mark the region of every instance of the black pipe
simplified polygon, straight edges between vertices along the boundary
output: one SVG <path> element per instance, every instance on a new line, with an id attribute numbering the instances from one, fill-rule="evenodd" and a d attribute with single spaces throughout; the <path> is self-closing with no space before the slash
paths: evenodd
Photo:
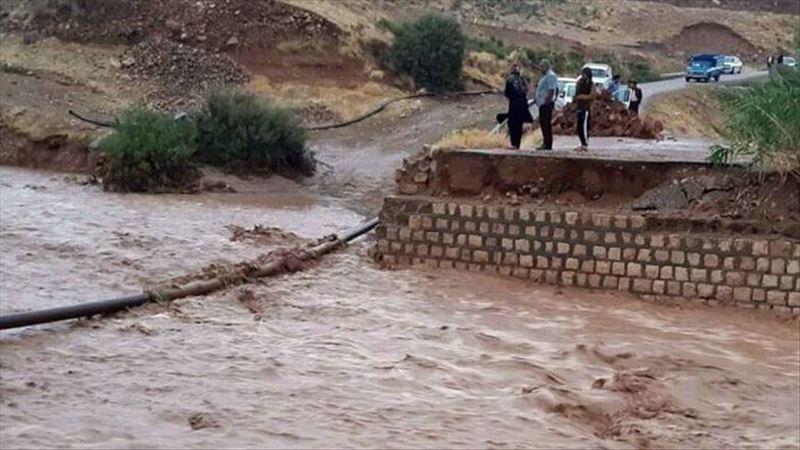
<path id="1" fill-rule="evenodd" d="M 0 316 L 0 330 L 22 327 L 102 314 L 107 314 L 157 301 L 169 301 L 184 297 L 212 292 L 230 285 L 223 280 L 214 279 L 202 281 L 179 288 L 153 292 L 146 292 L 141 294 L 82 304 L 29 312 Z M 303 255 L 304 260 L 313 259 L 330 252 L 372 230 L 380 222 L 377 217 L 345 232 L 342 236 L 318 245 Z M 277 263 L 271 263 L 252 273 L 256 277 L 276 274 L 286 270 L 285 264 Z"/>
<path id="2" fill-rule="evenodd" d="M 102 127 L 113 128 L 117 126 L 117 122 L 109 122 L 92 119 L 82 116 L 74 111 L 69 109 L 67 113 L 85 122 L 98 126 Z"/>
<path id="3" fill-rule="evenodd" d="M 381 112 L 387 107 L 392 104 L 400 101 L 425 97 L 441 96 L 443 94 L 427 93 L 419 93 L 400 97 L 386 101 L 373 110 L 353 119 L 344 122 L 333 124 L 310 127 L 306 127 L 309 131 L 319 131 L 345 127 L 362 121 Z M 469 96 L 491 94 L 496 94 L 500 91 L 492 90 L 484 90 L 482 91 L 471 91 L 452 93 L 451 96 Z"/>
<path id="4" fill-rule="evenodd" d="M 136 295 L 101 301 L 76 305 L 22 313 L 0 316 L 0 330 L 65 320 L 81 317 L 87 317 L 98 314 L 106 314 L 124 309 L 142 305 L 152 300 L 151 295 L 144 293 Z"/>

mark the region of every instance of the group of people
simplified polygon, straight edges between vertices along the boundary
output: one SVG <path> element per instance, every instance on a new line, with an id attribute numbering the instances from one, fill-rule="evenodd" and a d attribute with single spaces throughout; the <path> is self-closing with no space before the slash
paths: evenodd
<path id="1" fill-rule="evenodd" d="M 638 115 L 641 102 L 643 97 L 641 88 L 638 87 L 638 82 L 634 79 L 629 79 L 627 83 L 627 89 L 629 89 L 631 93 L 628 109 L 635 114 Z M 623 87 L 620 75 L 614 75 L 608 89 L 612 96 L 614 95 Z"/>
<path id="2" fill-rule="evenodd" d="M 510 144 L 512 148 L 519 149 L 525 123 L 532 123 L 533 119 L 528 101 L 528 86 L 526 80 L 521 76 L 519 64 L 513 64 L 505 86 L 504 92 L 509 102 L 508 113 L 497 118 L 504 117 L 507 121 L 510 138 Z M 535 103 L 538 107 L 540 128 L 544 139 L 542 145 L 536 150 L 552 150 L 552 118 L 558 86 L 556 76 L 547 60 L 543 60 L 539 65 L 542 75 L 538 83 L 535 96 Z"/>
<path id="3" fill-rule="evenodd" d="M 784 55 L 781 54 L 777 56 L 770 55 L 767 59 L 767 65 L 768 69 L 771 69 L 773 65 L 783 65 L 784 63 Z"/>
<path id="4" fill-rule="evenodd" d="M 513 63 L 504 91 L 509 103 L 508 113 L 501 116 L 507 120 L 510 138 L 510 147 L 519 150 L 525 124 L 534 122 L 529 107 L 527 82 L 521 74 L 519 65 Z M 546 151 L 552 150 L 553 144 L 552 122 L 556 98 L 558 94 L 558 80 L 548 60 L 542 60 L 538 67 L 542 74 L 537 85 L 534 102 L 538 109 L 539 123 L 543 139 L 542 145 L 535 150 Z M 588 143 L 591 127 L 591 105 L 594 98 L 594 85 L 591 68 L 584 67 L 579 74 L 573 99 L 577 107 L 577 134 L 580 140 L 580 145 L 575 151 L 584 152 L 588 151 Z M 631 94 L 629 109 L 637 115 L 643 96 L 635 80 L 629 80 L 628 84 Z M 613 94 L 622 87 L 621 78 L 617 75 L 613 79 L 608 89 Z"/>

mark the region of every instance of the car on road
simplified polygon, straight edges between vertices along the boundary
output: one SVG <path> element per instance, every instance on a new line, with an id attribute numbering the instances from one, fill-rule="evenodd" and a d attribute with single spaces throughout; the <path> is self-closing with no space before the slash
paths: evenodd
<path id="1" fill-rule="evenodd" d="M 557 78 L 558 91 L 558 95 L 555 102 L 555 106 L 558 111 L 562 109 L 572 102 L 575 94 L 577 79 L 573 78 Z"/>
<path id="2" fill-rule="evenodd" d="M 723 66 L 724 56 L 716 54 L 700 54 L 692 56 L 691 63 L 687 66 L 685 73 L 685 78 L 686 82 L 694 80 L 707 82 L 713 80 L 718 82 L 723 72 Z"/>
<path id="3" fill-rule="evenodd" d="M 594 84 L 597 90 L 600 91 L 608 89 L 613 77 L 613 70 L 608 64 L 592 63 L 587 63 L 581 68 L 589 68 L 591 71 Z"/>
<path id="4" fill-rule="evenodd" d="M 725 56 L 723 63 L 723 73 L 730 74 L 736 74 L 741 73 L 743 67 L 743 63 L 739 57 L 735 56 Z"/>

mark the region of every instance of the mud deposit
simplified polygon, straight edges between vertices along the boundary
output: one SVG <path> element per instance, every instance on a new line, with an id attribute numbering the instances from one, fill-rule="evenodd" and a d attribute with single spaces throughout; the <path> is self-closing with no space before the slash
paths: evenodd
<path id="1" fill-rule="evenodd" d="M 370 264 L 365 242 L 329 257 L 302 272 L 164 306 L 153 305 L 107 318 L 3 333 L 0 337 L 0 436 L 4 448 L 56 447 L 115 448 L 141 447 L 256 448 L 380 447 L 606 448 L 797 448 L 800 444 L 800 332 L 797 321 L 782 322 L 726 310 L 665 308 L 611 295 L 539 287 L 523 282 L 458 272 L 384 271 Z M 236 196 L 124 196 L 105 194 L 95 187 L 70 184 L 48 174 L 2 168 L 0 287 L 3 313 L 59 305 L 130 292 L 138 286 L 209 265 L 252 258 L 275 247 L 231 240 L 230 224 L 252 231 L 255 224 L 269 224 L 305 238 L 323 236 L 362 219 L 346 210 L 323 206 L 235 203 Z"/>

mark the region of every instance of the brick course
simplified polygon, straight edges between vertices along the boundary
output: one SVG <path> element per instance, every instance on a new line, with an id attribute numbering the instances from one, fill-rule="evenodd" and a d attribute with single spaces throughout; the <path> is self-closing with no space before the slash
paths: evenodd
<path id="1" fill-rule="evenodd" d="M 377 257 L 389 265 L 421 264 L 433 267 L 480 271 L 529 279 L 549 284 L 629 291 L 647 298 L 669 298 L 695 300 L 709 304 L 728 304 L 742 308 L 769 309 L 800 315 L 800 242 L 787 238 L 732 238 L 723 236 L 684 234 L 668 234 L 648 230 L 648 221 L 644 216 L 544 210 L 527 207 L 473 205 L 468 203 L 443 203 L 415 197 L 390 197 L 385 207 L 375 249 Z"/>

